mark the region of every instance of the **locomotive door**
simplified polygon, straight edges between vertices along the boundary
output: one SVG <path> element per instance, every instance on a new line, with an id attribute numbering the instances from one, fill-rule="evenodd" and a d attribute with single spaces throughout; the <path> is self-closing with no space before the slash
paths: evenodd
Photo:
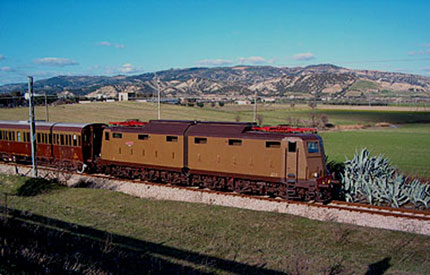
<path id="1" fill-rule="evenodd" d="M 298 144 L 296 140 L 289 140 L 286 147 L 285 152 L 285 179 L 293 181 L 291 180 L 297 181 L 299 170 L 298 160 L 299 155 L 298 148 Z"/>

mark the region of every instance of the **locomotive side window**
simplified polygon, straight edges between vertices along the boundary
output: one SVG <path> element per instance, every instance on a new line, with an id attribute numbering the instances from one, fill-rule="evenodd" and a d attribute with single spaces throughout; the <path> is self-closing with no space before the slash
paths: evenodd
<path id="1" fill-rule="evenodd" d="M 166 141 L 169 142 L 177 142 L 178 141 L 178 137 L 176 136 L 166 136 Z"/>
<path id="2" fill-rule="evenodd" d="M 122 138 L 122 134 L 120 133 L 113 133 L 112 137 L 115 138 Z"/>
<path id="3" fill-rule="evenodd" d="M 288 152 L 296 152 L 297 143 L 295 142 L 288 142 Z"/>
<path id="4" fill-rule="evenodd" d="M 232 146 L 240 146 L 242 144 L 242 140 L 238 139 L 229 139 L 228 142 L 229 145 Z"/>
<path id="5" fill-rule="evenodd" d="M 280 142 L 276 141 L 266 141 L 266 148 L 280 148 Z"/>
<path id="6" fill-rule="evenodd" d="M 149 135 L 145 134 L 139 134 L 138 136 L 138 140 L 148 140 L 149 139 Z"/>
<path id="7" fill-rule="evenodd" d="M 318 153 L 319 151 L 318 147 L 318 143 L 316 142 L 307 142 L 308 152 L 309 153 Z"/>
<path id="8" fill-rule="evenodd" d="M 207 138 L 201 138 L 195 137 L 194 142 L 196 144 L 207 144 Z"/>
<path id="9" fill-rule="evenodd" d="M 110 137 L 109 134 L 109 132 L 105 132 L 105 140 L 108 141 Z"/>

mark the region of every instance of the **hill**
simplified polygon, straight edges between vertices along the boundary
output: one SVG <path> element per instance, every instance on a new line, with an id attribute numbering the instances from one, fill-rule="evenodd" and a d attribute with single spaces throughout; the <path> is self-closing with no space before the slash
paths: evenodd
<path id="1" fill-rule="evenodd" d="M 430 97 L 430 77 L 400 73 L 363 70 L 354 70 L 326 64 L 300 67 L 245 66 L 206 68 L 173 69 L 162 71 L 156 73 L 160 80 L 160 88 L 165 96 L 206 96 L 210 95 L 239 96 L 252 95 L 256 90 L 259 95 L 268 97 L 289 96 L 309 97 L 314 96 L 338 99 L 349 97 Z M 156 84 L 154 80 L 155 73 L 145 73 L 140 75 L 126 76 L 121 75 L 112 77 L 104 76 L 59 76 L 47 79 L 36 81 L 34 87 L 36 91 L 50 94 L 67 92 L 76 95 L 87 95 L 94 96 L 101 95 L 114 96 L 121 91 L 135 92 L 142 95 L 152 95 L 156 89 Z M 25 92 L 27 88 L 27 83 L 0 85 L 0 94 L 15 91 Z"/>

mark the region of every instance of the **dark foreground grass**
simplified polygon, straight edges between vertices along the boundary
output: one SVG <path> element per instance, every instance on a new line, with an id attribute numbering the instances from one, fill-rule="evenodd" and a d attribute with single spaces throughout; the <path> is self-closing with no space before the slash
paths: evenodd
<path id="1" fill-rule="evenodd" d="M 330 160 L 343 162 L 347 158 L 351 159 L 356 151 L 360 151 L 363 148 L 368 148 L 372 154 L 383 154 L 391 160 L 393 165 L 405 173 L 414 176 L 430 178 L 430 124 L 425 124 L 419 125 L 408 125 L 393 129 L 389 128 L 385 129 L 335 132 L 325 132 L 319 134 L 323 137 L 326 153 Z"/>
<path id="2" fill-rule="evenodd" d="M 142 253 L 142 258 L 153 257 L 165 264 L 173 265 L 183 271 L 190 272 L 189 268 L 198 272 L 233 273 L 274 273 L 278 271 L 294 274 L 336 274 L 340 272 L 350 274 L 364 274 L 370 268 L 382 272 L 387 270 L 391 273 L 425 274 L 430 272 L 430 237 L 399 232 L 366 228 L 336 223 L 327 218 L 328 222 L 320 222 L 284 214 L 259 212 L 232 208 L 179 202 L 140 199 L 119 193 L 105 190 L 61 188 L 32 197 L 9 196 L 9 207 L 30 212 L 50 220 L 62 221 L 87 228 L 85 232 L 99 232 L 107 232 L 115 236 L 108 246 L 118 246 L 125 245 L 137 253 Z M 21 177 L 1 176 L 0 192 L 6 191 L 12 194 L 24 181 Z M 143 252 L 138 246 L 145 243 Z"/>

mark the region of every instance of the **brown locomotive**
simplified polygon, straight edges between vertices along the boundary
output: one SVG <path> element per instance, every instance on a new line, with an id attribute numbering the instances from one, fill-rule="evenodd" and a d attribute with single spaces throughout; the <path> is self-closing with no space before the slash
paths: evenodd
<path id="1" fill-rule="evenodd" d="M 38 162 L 48 156 L 43 162 L 55 165 L 61 164 L 79 168 L 86 166 L 100 172 L 126 178 L 131 178 L 226 191 L 233 191 L 241 193 L 275 196 L 289 199 L 318 200 L 322 201 L 330 199 L 331 185 L 325 166 L 322 140 L 318 135 L 311 133 L 281 133 L 257 131 L 253 123 L 209 122 L 158 120 L 153 120 L 139 127 L 117 126 L 108 127 L 101 124 L 71 124 L 50 124 L 38 123 L 36 133 L 48 135 L 44 139 L 38 140 Z M 28 160 L 29 154 L 29 140 L 27 136 L 26 140 L 14 141 L 14 147 L 9 149 L 5 143 L 12 141 L 0 139 L 0 148 L 3 158 L 9 158 Z M 28 123 L 14 122 L 0 122 L 0 130 L 21 129 L 28 129 Z M 45 151 L 40 148 L 46 141 L 53 149 Z M 62 144 L 61 135 L 70 135 Z M 19 151 L 20 146 L 26 147 L 25 151 Z M 74 147 L 74 135 L 78 137 Z M 15 125 L 27 125 L 19 128 Z"/>

